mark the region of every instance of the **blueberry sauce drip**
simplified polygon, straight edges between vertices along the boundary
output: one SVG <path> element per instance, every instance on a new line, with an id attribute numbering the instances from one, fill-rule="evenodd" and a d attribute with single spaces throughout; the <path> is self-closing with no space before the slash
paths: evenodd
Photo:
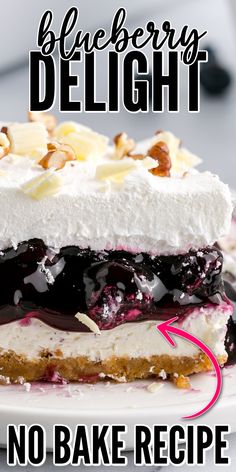
<path id="1" fill-rule="evenodd" d="M 228 323 L 227 335 L 226 333 L 225 343 L 225 347 L 228 355 L 227 366 L 234 365 L 236 364 L 236 322 L 231 316 Z"/>
<path id="2" fill-rule="evenodd" d="M 226 366 L 236 365 L 236 321 L 235 317 L 230 317 L 228 324 L 227 332 L 225 340 L 225 347 L 228 354 L 228 360 Z M 225 291 L 228 298 L 233 302 L 235 307 L 236 297 L 236 280 L 233 275 L 228 273 L 224 273 L 223 278 L 225 287 Z"/>
<path id="3" fill-rule="evenodd" d="M 226 365 L 227 366 L 231 366 L 236 364 L 236 320 L 235 316 L 229 318 L 227 332 L 225 340 L 225 347 L 228 355 L 228 359 Z M 236 279 L 235 275 L 225 270 L 222 275 L 223 279 L 225 292 L 228 299 L 234 303 L 234 306 L 236 306 Z M 221 250 L 220 244 L 216 243 L 216 247 Z M 229 253 L 230 255 L 230 250 Z"/>
<path id="4" fill-rule="evenodd" d="M 22 324 L 29 324 L 31 317 L 35 317 L 56 328 L 68 331 L 90 331 L 74 317 L 77 312 L 85 313 L 96 322 L 100 329 L 110 329 L 126 322 L 150 319 L 168 319 L 175 315 L 182 317 L 188 314 L 194 306 L 203 306 L 220 303 L 224 297 L 224 291 L 221 274 L 222 268 L 222 254 L 218 248 L 208 247 L 197 251 L 191 250 L 187 254 L 174 256 L 152 256 L 145 253 L 134 254 L 123 250 L 104 251 L 98 252 L 73 246 L 63 248 L 57 251 L 47 247 L 42 240 L 35 239 L 20 243 L 16 249 L 10 248 L 0 253 L 0 325 L 20 319 Z"/>

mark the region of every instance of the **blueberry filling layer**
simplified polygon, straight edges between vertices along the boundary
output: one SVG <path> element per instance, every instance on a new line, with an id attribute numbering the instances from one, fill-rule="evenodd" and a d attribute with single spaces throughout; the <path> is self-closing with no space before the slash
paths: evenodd
<path id="1" fill-rule="evenodd" d="M 224 300 L 224 290 L 221 276 L 222 264 L 222 254 L 216 247 L 209 247 L 196 251 L 191 250 L 188 254 L 173 256 L 152 256 L 145 253 L 135 254 L 120 250 L 97 252 L 72 246 L 63 248 L 57 251 L 47 247 L 42 240 L 33 239 L 18 245 L 17 249 L 10 248 L 0 253 L 0 324 L 4 324 L 17 320 L 26 323 L 33 317 L 39 318 L 50 326 L 67 331 L 90 331 L 87 327 L 81 324 L 75 316 L 77 312 L 85 313 L 96 322 L 100 329 L 110 329 L 126 322 L 153 319 L 168 319 L 175 315 L 185 316 L 196 306 L 204 306 L 209 304 L 217 304 Z"/>
<path id="2" fill-rule="evenodd" d="M 225 341 L 225 347 L 228 354 L 228 358 L 227 365 L 235 365 L 236 363 L 236 320 L 231 317 L 228 322 L 228 327 L 226 336 Z"/>

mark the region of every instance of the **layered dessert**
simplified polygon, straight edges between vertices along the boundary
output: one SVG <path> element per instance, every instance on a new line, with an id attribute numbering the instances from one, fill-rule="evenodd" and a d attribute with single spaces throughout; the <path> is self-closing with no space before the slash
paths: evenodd
<path id="1" fill-rule="evenodd" d="M 177 347 L 173 349 L 155 327 L 165 320 L 178 316 L 176 324 L 198 337 L 212 349 L 221 365 L 227 361 L 225 342 L 227 324 L 232 312 L 232 306 L 225 294 L 222 279 L 222 252 L 213 244 L 229 230 L 232 210 L 231 197 L 228 187 L 209 172 L 200 173 L 192 168 L 200 161 L 181 146 L 180 141 L 168 132 L 159 132 L 150 140 L 138 145 L 123 132 L 115 137 L 113 146 L 109 146 L 107 138 L 74 122 L 67 122 L 57 126 L 52 117 L 31 114 L 29 123 L 3 123 L 0 135 L 0 366 L 1 382 L 42 381 L 94 381 L 109 378 L 122 381 L 152 377 L 175 378 L 211 369 L 211 363 L 197 347 L 183 339 L 177 339 Z"/>

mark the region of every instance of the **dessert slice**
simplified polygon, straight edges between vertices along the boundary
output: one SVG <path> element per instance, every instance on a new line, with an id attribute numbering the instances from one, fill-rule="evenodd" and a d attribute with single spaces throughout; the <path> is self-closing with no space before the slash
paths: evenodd
<path id="1" fill-rule="evenodd" d="M 115 147 L 108 147 L 106 138 L 75 123 L 65 123 L 50 132 L 50 138 L 37 131 L 37 149 L 32 145 L 35 131 L 43 125 L 36 120 L 28 125 L 9 125 L 3 130 L 9 142 L 9 149 L 0 161 L 0 282 L 0 365 L 2 381 L 9 382 L 44 380 L 53 381 L 88 381 L 109 378 L 121 381 L 152 377 L 186 375 L 211 369 L 210 361 L 196 347 L 184 340 L 177 338 L 177 348 L 171 348 L 158 332 L 156 325 L 177 315 L 179 325 L 199 338 L 213 350 L 221 366 L 228 360 L 224 344 L 228 320 L 232 313 L 232 306 L 225 294 L 222 279 L 222 253 L 213 244 L 220 237 L 227 233 L 230 225 L 232 206 L 229 188 L 210 172 L 200 173 L 188 169 L 198 162 L 197 158 L 180 147 L 179 141 L 170 133 L 160 133 L 147 145 L 136 149 L 134 142 L 123 133 L 115 138 Z M 24 135 L 27 126 L 30 137 L 26 155 L 12 153 L 16 148 L 25 149 L 20 137 L 20 127 Z"/>

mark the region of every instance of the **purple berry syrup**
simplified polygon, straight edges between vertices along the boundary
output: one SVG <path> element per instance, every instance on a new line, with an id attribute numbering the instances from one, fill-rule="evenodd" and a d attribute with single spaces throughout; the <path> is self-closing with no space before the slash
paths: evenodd
<path id="1" fill-rule="evenodd" d="M 98 252 L 73 246 L 64 247 L 58 251 L 48 248 L 42 240 L 35 239 L 20 243 L 17 249 L 11 248 L 4 251 L 0 257 L 0 279 L 1 283 L 0 302 L 0 325 L 18 320 L 26 327 L 34 316 L 53 327 L 67 331 L 90 331 L 74 317 L 77 312 L 85 313 L 96 322 L 100 329 L 110 329 L 123 323 L 151 319 L 168 319 L 175 315 L 182 317 L 186 315 L 195 307 L 221 303 L 225 298 L 221 274 L 222 268 L 222 254 L 217 247 L 208 247 L 197 251 L 191 250 L 186 254 L 174 256 L 152 256 L 145 253 L 133 253 L 123 250 L 102 251 Z"/>
<path id="2" fill-rule="evenodd" d="M 226 350 L 228 354 L 228 360 L 226 365 L 229 366 L 236 364 L 236 321 L 233 320 L 231 317 L 228 323 L 228 328 L 226 336 L 225 343 Z"/>

